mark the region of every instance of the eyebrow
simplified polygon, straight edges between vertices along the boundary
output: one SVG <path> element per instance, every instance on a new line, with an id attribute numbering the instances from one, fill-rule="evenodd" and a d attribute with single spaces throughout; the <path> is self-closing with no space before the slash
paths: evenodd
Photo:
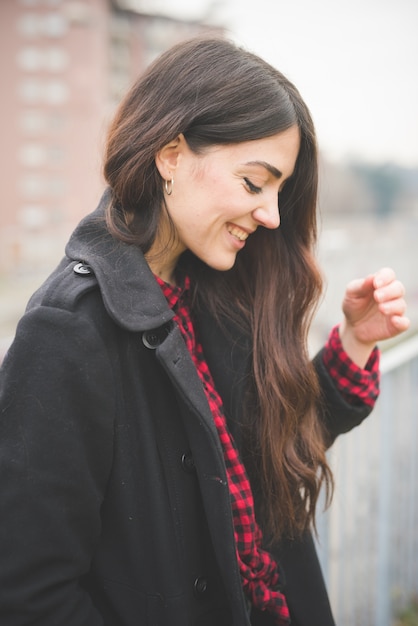
<path id="1" fill-rule="evenodd" d="M 263 161 L 257 161 L 259 160 L 255 161 L 251 161 L 246 163 L 245 165 L 250 166 L 261 166 L 268 170 L 276 179 L 280 179 L 282 176 L 282 172 L 272 165 L 267 162 Z"/>

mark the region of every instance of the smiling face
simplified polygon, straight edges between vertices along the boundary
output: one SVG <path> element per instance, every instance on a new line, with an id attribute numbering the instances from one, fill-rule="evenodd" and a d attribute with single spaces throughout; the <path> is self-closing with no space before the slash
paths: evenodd
<path id="1" fill-rule="evenodd" d="M 166 199 L 167 210 L 175 228 L 177 240 L 169 245 L 168 230 L 162 223 L 156 240 L 147 257 L 153 271 L 170 283 L 179 255 L 187 249 L 215 270 L 228 270 L 234 265 L 237 253 L 244 247 L 247 239 L 260 226 L 271 229 L 278 228 L 280 221 L 278 195 L 285 182 L 293 173 L 300 145 L 299 129 L 295 126 L 285 131 L 267 138 L 235 144 L 212 146 L 199 155 L 191 151 L 182 135 L 162 149 L 156 158 L 156 164 L 162 177 L 166 180 L 174 180 L 173 191 Z"/>

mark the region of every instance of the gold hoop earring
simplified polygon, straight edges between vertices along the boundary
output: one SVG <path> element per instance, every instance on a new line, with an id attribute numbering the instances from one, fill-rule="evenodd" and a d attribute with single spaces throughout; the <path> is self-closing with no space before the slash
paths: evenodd
<path id="1" fill-rule="evenodd" d="M 166 180 L 165 181 L 165 191 L 167 195 L 171 195 L 173 190 L 174 183 L 174 179 L 172 177 L 170 181 Z"/>

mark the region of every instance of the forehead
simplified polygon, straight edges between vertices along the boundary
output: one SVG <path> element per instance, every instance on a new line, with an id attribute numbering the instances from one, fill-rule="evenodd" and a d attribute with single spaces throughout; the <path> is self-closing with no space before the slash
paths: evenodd
<path id="1" fill-rule="evenodd" d="M 297 125 L 293 127 L 269 137 L 233 144 L 213 146 L 208 152 L 215 160 L 219 159 L 232 167 L 263 167 L 269 171 L 273 176 L 278 177 L 274 170 L 284 176 L 288 176 L 293 171 L 298 154 L 300 145 L 300 133 Z"/>

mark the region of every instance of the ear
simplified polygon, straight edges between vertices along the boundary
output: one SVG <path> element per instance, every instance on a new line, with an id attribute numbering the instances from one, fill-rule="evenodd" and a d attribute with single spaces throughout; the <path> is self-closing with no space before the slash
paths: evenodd
<path id="1" fill-rule="evenodd" d="M 183 134 L 180 134 L 173 140 L 164 146 L 155 156 L 155 162 L 158 170 L 161 176 L 164 180 L 171 180 L 174 176 L 177 168 L 181 159 L 181 156 L 187 145 Z"/>

